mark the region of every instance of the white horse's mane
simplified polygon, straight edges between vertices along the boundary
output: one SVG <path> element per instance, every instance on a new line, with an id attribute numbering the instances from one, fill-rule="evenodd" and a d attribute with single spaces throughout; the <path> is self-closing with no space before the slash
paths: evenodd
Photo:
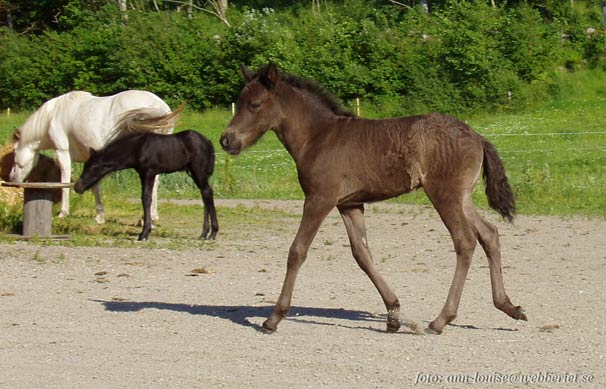
<path id="1" fill-rule="evenodd" d="M 32 114 L 31 114 L 23 125 L 15 131 L 15 135 L 23 145 L 43 138 L 47 136 L 50 122 L 57 113 L 64 109 L 67 104 L 73 104 L 74 101 L 89 99 L 94 96 L 91 93 L 83 91 L 72 91 L 54 98 L 47 101 Z"/>

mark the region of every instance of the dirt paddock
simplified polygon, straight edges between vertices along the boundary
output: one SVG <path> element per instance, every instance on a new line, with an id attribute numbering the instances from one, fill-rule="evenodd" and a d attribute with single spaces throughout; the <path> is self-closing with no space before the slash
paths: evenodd
<path id="1" fill-rule="evenodd" d="M 287 252 L 299 219 L 290 217 L 262 229 L 223 226 L 216 243 L 203 250 L 134 249 L 49 246 L 28 243 L 0 244 L 0 386 L 9 388 L 158 387 L 399 387 L 509 387 L 565 387 L 602 388 L 606 386 L 606 324 L 604 282 L 606 274 L 606 221 L 577 218 L 519 216 L 513 226 L 499 221 L 493 212 L 485 216 L 498 224 L 501 236 L 505 285 L 513 303 L 524 306 L 530 321 L 517 323 L 493 307 L 486 258 L 478 246 L 463 294 L 458 318 L 440 336 L 418 335 L 404 325 L 397 334 L 385 333 L 385 309 L 376 290 L 351 257 L 347 236 L 338 214 L 334 211 L 323 225 L 300 272 L 290 315 L 273 335 L 259 330 L 279 293 L 285 271 Z M 433 209 L 391 204 L 369 205 L 366 213 L 370 248 L 380 270 L 394 288 L 402 303 L 402 320 L 425 326 L 440 313 L 453 274 L 455 258 L 449 235 Z M 301 202 L 249 201 L 220 201 L 217 206 L 265 207 L 299 215 Z"/>

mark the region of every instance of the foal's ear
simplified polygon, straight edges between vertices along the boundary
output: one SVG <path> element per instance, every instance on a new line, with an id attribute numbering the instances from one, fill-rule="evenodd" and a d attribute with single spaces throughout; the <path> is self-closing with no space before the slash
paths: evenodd
<path id="1" fill-rule="evenodd" d="M 269 63 L 264 72 L 260 77 L 260 82 L 270 90 L 272 90 L 278 81 L 279 77 L 279 73 L 276 65 L 272 63 Z"/>
<path id="2" fill-rule="evenodd" d="M 253 79 L 254 75 L 252 71 L 244 64 L 241 64 L 240 69 L 244 79 L 247 83 L 251 81 Z"/>

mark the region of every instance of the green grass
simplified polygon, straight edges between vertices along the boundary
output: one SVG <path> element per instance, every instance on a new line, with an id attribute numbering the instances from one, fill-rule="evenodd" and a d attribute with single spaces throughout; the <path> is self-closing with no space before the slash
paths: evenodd
<path id="1" fill-rule="evenodd" d="M 214 241 L 198 239 L 202 230 L 203 220 L 203 208 L 201 204 L 176 204 L 164 200 L 160 205 L 161 218 L 155 225 L 147 242 L 138 242 L 137 238 L 142 228 L 139 223 L 142 213 L 141 202 L 131 199 L 125 201 L 117 196 L 105 196 L 106 224 L 97 224 L 94 219 L 94 210 L 90 205 L 94 202 L 91 193 L 74 197 L 71 208 L 71 215 L 67 218 L 53 218 L 53 235 L 69 235 L 70 239 L 55 241 L 43 238 L 33 238 L 33 242 L 43 245 L 114 247 L 131 248 L 164 248 L 178 250 L 189 250 L 194 249 L 213 250 L 218 243 Z M 254 207 L 235 206 L 235 207 L 217 207 L 220 228 L 218 238 L 222 242 L 230 242 L 230 245 L 238 245 L 243 236 L 253 236 L 272 226 L 279 225 L 292 225 L 298 222 L 300 216 L 273 209 Z M 0 232 L 20 234 L 21 222 L 13 219 L 11 225 L 3 223 L 0 227 Z M 0 234 L 0 242 L 11 242 L 15 239 L 8 235 Z M 245 239 L 241 244 L 245 250 L 248 244 Z M 59 208 L 56 204 L 53 212 L 58 212 Z M 13 215 L 17 215 L 17 210 L 13 210 Z M 0 217 L 2 208 L 0 203 Z"/>
<path id="2" fill-rule="evenodd" d="M 606 140 L 606 121 L 603 114 L 606 108 L 606 99 L 602 97 L 595 100 L 577 101 L 561 108 L 553 108 L 515 115 L 500 115 L 487 118 L 473 118 L 469 121 L 475 128 L 493 142 L 500 152 L 516 195 L 520 212 L 536 214 L 556 214 L 565 215 L 576 214 L 606 216 Z"/>
<path id="3" fill-rule="evenodd" d="M 603 71 L 588 71 L 556 74 L 556 99 L 543 107 L 531 109 L 520 113 L 497 113 L 460 117 L 495 144 L 501 155 L 516 195 L 519 213 L 532 214 L 579 215 L 606 217 L 606 105 L 606 78 Z M 297 183 L 295 165 L 274 134 L 270 131 L 254 146 L 237 157 L 228 156 L 220 149 L 218 139 L 232 116 L 228 109 L 214 109 L 200 113 L 186 110 L 175 131 L 191 128 L 198 130 L 213 141 L 217 154 L 215 172 L 211 180 L 217 198 L 301 199 L 303 195 Z M 126 199 L 140 197 L 140 185 L 134 171 L 122 171 L 103 181 L 103 190 L 108 200 L 123 204 Z M 185 172 L 163 176 L 160 188 L 160 198 L 199 198 L 198 190 Z M 7 118 L 1 113 L 0 140 L 9 140 L 12 129 L 24 121 L 28 114 L 19 113 Z M 397 202 L 428 203 L 422 191 L 392 200 Z M 476 203 L 481 207 L 487 207 L 484 193 L 484 184 L 479 184 L 474 195 Z M 74 176 L 78 175 L 81 167 L 76 165 Z M 381 116 L 373 112 L 372 117 Z M 88 202 L 92 205 L 92 196 Z"/>
<path id="4" fill-rule="evenodd" d="M 8 115 L 7 111 L 0 111 L 0 142 L 3 144 L 11 141 L 13 132 L 16 128 L 23 124 L 29 115 L 29 112 L 17 112 L 19 113 L 11 112 Z"/>
<path id="5" fill-rule="evenodd" d="M 602 71 L 584 71 L 578 73 L 558 75 L 558 98 L 547 107 L 516 114 L 483 115 L 470 118 L 469 123 L 479 132 L 485 135 L 499 150 L 506 166 L 509 178 L 516 194 L 520 213 L 532 214 L 580 215 L 606 217 L 606 121 L 606 77 Z"/>

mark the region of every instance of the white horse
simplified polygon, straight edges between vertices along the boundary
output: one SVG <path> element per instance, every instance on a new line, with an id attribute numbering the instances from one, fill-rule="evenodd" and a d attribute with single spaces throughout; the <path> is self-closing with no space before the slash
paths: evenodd
<path id="1" fill-rule="evenodd" d="M 61 173 L 61 182 L 69 183 L 71 179 L 71 162 L 85 162 L 90 157 L 90 149 L 98 150 L 111 140 L 126 131 L 151 131 L 168 134 L 172 133 L 174 125 L 183 107 L 172 112 L 167 104 L 157 96 L 147 91 L 130 90 L 106 97 L 98 97 L 84 91 L 73 91 L 47 101 L 27 119 L 21 127 L 16 129 L 13 135 L 13 143 L 15 154 L 15 162 L 10 174 L 11 181 L 23 182 L 36 164 L 40 150 L 54 149 Z M 93 189 L 96 203 L 97 223 L 104 223 L 104 211 L 99 192 L 99 188 L 97 184 Z M 69 187 L 62 191 L 61 210 L 58 216 L 63 217 L 69 215 Z M 151 212 L 152 219 L 158 220 L 157 203 L 157 178 L 153 188 Z"/>

